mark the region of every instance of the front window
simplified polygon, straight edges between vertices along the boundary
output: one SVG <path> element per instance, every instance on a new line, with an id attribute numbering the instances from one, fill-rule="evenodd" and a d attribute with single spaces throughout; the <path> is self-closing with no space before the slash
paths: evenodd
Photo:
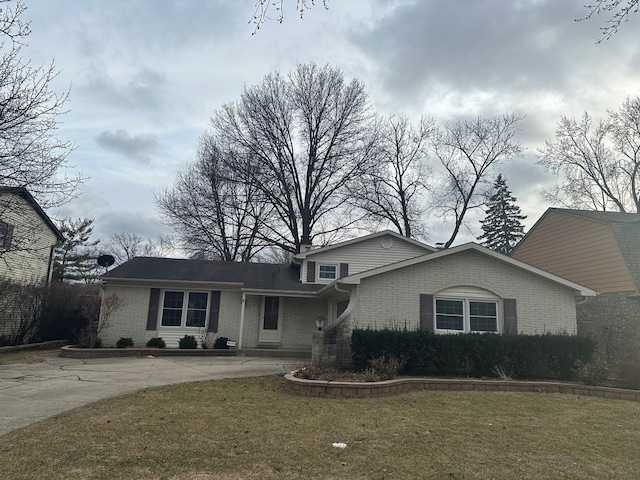
<path id="1" fill-rule="evenodd" d="M 200 292 L 165 291 L 164 294 L 161 325 L 168 327 L 196 327 L 201 328 L 205 326 L 207 318 L 208 293 Z"/>
<path id="2" fill-rule="evenodd" d="M 318 278 L 324 280 L 335 280 L 337 277 L 337 269 L 336 265 L 324 265 L 320 264 L 318 267 Z"/>
<path id="3" fill-rule="evenodd" d="M 436 298 L 436 331 L 483 333 L 487 332 L 494 333 L 498 333 L 498 313 L 497 302 L 465 299 L 440 299 Z"/>

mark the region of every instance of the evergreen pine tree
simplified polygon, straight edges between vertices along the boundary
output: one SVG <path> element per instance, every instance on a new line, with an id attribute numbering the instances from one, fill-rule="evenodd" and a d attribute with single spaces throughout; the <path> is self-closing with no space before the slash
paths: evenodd
<path id="1" fill-rule="evenodd" d="M 527 217 L 522 215 L 520 209 L 515 203 L 517 199 L 512 195 L 507 186 L 506 181 L 500 173 L 497 178 L 494 184 L 494 193 L 490 198 L 487 203 L 486 217 L 481 222 L 483 233 L 477 240 L 482 240 L 483 245 L 493 250 L 507 255 L 511 253 L 517 243 L 524 235 L 524 227 L 521 222 Z"/>
<path id="2" fill-rule="evenodd" d="M 93 241 L 89 240 L 93 230 L 93 219 L 83 219 L 71 220 L 62 220 L 59 230 L 65 235 L 65 241 L 57 248 L 54 254 L 53 279 L 58 281 L 91 283 L 97 280 L 99 274 L 97 264 L 97 251 L 95 247 L 100 240 Z"/>

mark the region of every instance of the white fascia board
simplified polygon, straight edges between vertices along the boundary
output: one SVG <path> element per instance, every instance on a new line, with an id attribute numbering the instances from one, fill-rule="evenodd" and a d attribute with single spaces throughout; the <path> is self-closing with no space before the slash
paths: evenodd
<path id="1" fill-rule="evenodd" d="M 221 282 L 199 281 L 188 280 L 146 279 L 119 278 L 115 277 L 101 277 L 103 285 L 108 286 L 110 285 L 115 286 L 158 286 L 163 288 L 169 285 L 186 285 L 193 286 L 197 285 L 202 288 L 213 289 L 217 288 L 236 289 L 240 289 L 244 284 L 240 282 Z"/>
<path id="2" fill-rule="evenodd" d="M 283 290 L 256 289 L 241 289 L 241 292 L 249 295 L 272 296 L 292 297 L 301 298 L 318 298 L 318 292 L 301 291 Z"/>
<path id="3" fill-rule="evenodd" d="M 431 251 L 437 251 L 437 249 L 419 241 L 404 236 L 390 230 L 384 230 L 382 231 L 348 240 L 335 244 L 310 250 L 294 255 L 294 260 L 300 260 L 304 259 L 308 256 L 329 251 L 338 248 L 387 235 L 393 236 L 395 238 L 412 244 Z"/>

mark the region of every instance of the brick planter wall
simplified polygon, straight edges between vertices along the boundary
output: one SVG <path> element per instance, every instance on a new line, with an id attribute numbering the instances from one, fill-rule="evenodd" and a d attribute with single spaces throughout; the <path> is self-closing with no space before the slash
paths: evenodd
<path id="1" fill-rule="evenodd" d="M 411 391 L 437 390 L 442 391 L 495 391 L 518 392 L 547 393 L 561 393 L 633 401 L 640 401 L 640 391 L 555 382 L 510 381 L 502 380 L 450 379 L 416 378 L 402 378 L 378 382 L 346 382 L 310 380 L 297 378 L 288 373 L 285 377 L 285 391 L 302 396 L 337 398 L 361 398 L 382 396 Z"/>

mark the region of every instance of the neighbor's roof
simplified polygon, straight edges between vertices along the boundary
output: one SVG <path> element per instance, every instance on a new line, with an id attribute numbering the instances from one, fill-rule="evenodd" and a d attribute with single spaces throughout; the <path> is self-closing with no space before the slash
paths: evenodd
<path id="1" fill-rule="evenodd" d="M 385 236 L 390 236 L 394 238 L 414 245 L 424 249 L 427 252 L 435 252 L 437 249 L 421 242 L 399 234 L 390 230 L 384 230 L 382 231 L 338 243 L 317 248 L 313 248 L 304 252 L 300 252 L 293 257 L 296 259 L 303 259 L 310 255 L 314 255 L 318 253 L 322 253 L 350 245 L 377 238 Z"/>
<path id="2" fill-rule="evenodd" d="M 320 289 L 325 285 L 301 284 L 299 280 L 299 270 L 287 264 L 245 263 L 226 261 L 145 257 L 136 257 L 115 268 L 102 277 L 103 281 L 123 280 L 165 283 L 172 282 L 205 283 L 213 283 L 233 285 L 246 290 L 257 290 L 312 293 Z"/>
<path id="3" fill-rule="evenodd" d="M 349 284 L 359 284 L 361 279 L 405 267 L 421 263 L 429 262 L 447 256 L 452 256 L 465 251 L 475 251 L 504 263 L 557 283 L 574 290 L 583 296 L 594 296 L 598 293 L 594 290 L 584 286 L 545 271 L 513 258 L 494 251 L 475 243 L 470 242 L 454 247 L 391 264 L 373 269 L 343 278 L 339 280 L 340 283 Z"/>
<path id="4" fill-rule="evenodd" d="M 557 208 L 549 208 L 531 228 L 527 234 L 519 243 L 514 250 L 515 251 L 543 220 L 548 215 L 554 213 L 571 216 L 606 225 L 610 228 L 620 251 L 624 259 L 630 274 L 637 288 L 640 288 L 640 213 L 607 212 Z"/>
<path id="5" fill-rule="evenodd" d="M 65 238 L 61 232 L 28 191 L 25 187 L 0 187 L 0 194 L 12 194 L 21 197 L 31 205 L 34 210 L 41 218 L 45 224 L 49 227 L 56 237 L 59 242 L 63 242 Z"/>

